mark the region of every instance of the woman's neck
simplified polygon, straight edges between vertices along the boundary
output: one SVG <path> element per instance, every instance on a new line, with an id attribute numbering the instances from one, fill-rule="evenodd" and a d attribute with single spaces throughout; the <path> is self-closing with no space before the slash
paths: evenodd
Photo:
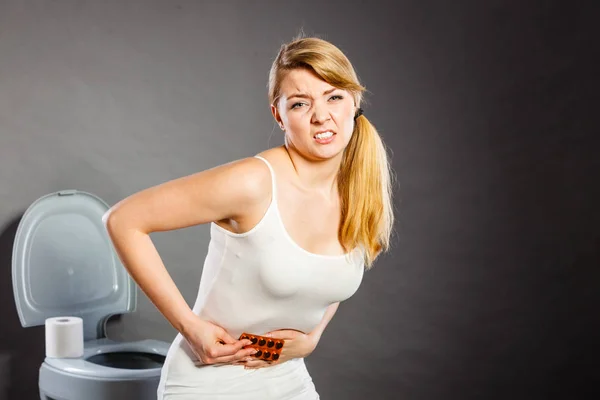
<path id="1" fill-rule="evenodd" d="M 302 155 L 292 146 L 285 144 L 283 146 L 287 153 L 291 161 L 292 166 L 298 179 L 298 183 L 303 190 L 320 192 L 327 195 L 333 193 L 337 193 L 337 182 L 342 156 L 342 154 L 333 158 L 322 160 L 310 160 Z"/>

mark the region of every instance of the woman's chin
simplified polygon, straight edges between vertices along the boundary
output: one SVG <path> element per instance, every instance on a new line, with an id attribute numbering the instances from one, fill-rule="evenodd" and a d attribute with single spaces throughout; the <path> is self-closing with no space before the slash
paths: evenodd
<path id="1" fill-rule="evenodd" d="M 329 147 L 314 147 L 310 149 L 310 157 L 322 161 L 332 159 L 339 157 L 343 154 L 344 148 L 337 146 L 333 146 Z"/>

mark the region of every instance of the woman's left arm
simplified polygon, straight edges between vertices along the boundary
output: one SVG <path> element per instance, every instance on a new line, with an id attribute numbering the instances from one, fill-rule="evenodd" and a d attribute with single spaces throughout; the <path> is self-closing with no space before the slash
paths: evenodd
<path id="1" fill-rule="evenodd" d="M 277 361 L 266 361 L 257 359 L 239 363 L 245 365 L 245 368 L 260 368 L 282 363 L 291 359 L 298 358 L 304 358 L 311 354 L 315 349 L 324 331 L 336 312 L 339 306 L 339 301 L 328 306 L 320 323 L 308 334 L 295 330 L 284 329 L 268 332 L 265 336 L 284 340 L 284 346 Z"/>
<path id="2" fill-rule="evenodd" d="M 339 302 L 336 302 L 327 307 L 326 311 L 321 321 L 317 327 L 311 332 L 308 335 L 314 343 L 315 349 L 326 327 L 335 314 L 339 306 Z"/>

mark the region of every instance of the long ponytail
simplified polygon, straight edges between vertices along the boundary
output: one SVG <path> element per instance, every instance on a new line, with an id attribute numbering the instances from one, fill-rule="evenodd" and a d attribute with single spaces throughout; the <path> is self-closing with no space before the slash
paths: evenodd
<path id="1" fill-rule="evenodd" d="M 365 263 L 369 269 L 378 255 L 388 249 L 394 220 L 392 201 L 392 177 L 386 148 L 377 131 L 363 114 L 356 119 L 353 135 L 344 153 L 338 179 L 338 185 L 341 197 L 342 213 L 339 234 L 339 241 L 346 250 L 361 246 L 364 251 Z"/>

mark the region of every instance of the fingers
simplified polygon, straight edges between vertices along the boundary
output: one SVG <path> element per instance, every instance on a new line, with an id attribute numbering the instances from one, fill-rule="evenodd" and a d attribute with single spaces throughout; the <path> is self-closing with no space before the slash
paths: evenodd
<path id="1" fill-rule="evenodd" d="M 243 347 L 248 346 L 252 342 L 248 340 L 240 340 L 233 343 L 217 344 L 208 349 L 207 355 L 212 359 L 216 359 L 229 356 L 234 356 L 241 352 L 240 351 L 244 354 L 253 349 L 243 349 Z"/>
<path id="2" fill-rule="evenodd" d="M 276 339 L 293 339 L 297 337 L 300 332 L 299 331 L 284 329 L 282 330 L 278 330 L 269 332 L 264 336 L 270 337 Z"/>
<path id="3" fill-rule="evenodd" d="M 217 357 L 212 361 L 215 363 L 236 363 L 241 361 L 245 361 L 247 362 L 255 359 L 251 356 L 256 353 L 256 350 L 252 348 L 248 348 L 244 349 L 241 349 L 232 355 L 228 355 Z"/>
<path id="4" fill-rule="evenodd" d="M 226 330 L 222 329 L 221 329 L 218 334 L 220 339 L 227 344 L 234 344 L 238 341 L 232 337 Z"/>

